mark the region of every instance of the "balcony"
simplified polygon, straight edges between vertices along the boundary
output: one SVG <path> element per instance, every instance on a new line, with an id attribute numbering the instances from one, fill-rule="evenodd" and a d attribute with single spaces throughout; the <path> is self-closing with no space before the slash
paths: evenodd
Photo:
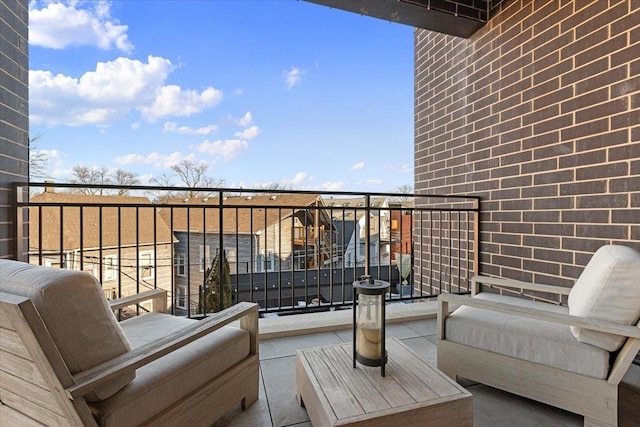
<path id="1" fill-rule="evenodd" d="M 436 364 L 435 297 L 441 293 L 468 293 L 470 277 L 477 272 L 480 207 L 477 198 L 404 195 L 401 202 L 398 195 L 334 193 L 320 195 L 298 192 L 244 194 L 232 189 L 209 189 L 197 197 L 153 200 L 139 196 L 108 199 L 76 197 L 68 191 L 80 191 L 82 187 L 66 184 L 16 184 L 15 216 L 29 220 L 29 262 L 88 271 L 99 279 L 108 298 L 120 297 L 155 288 L 166 289 L 171 314 L 198 318 L 236 301 L 256 301 L 260 307 L 260 399 L 245 412 L 238 406 L 213 425 L 218 426 L 310 426 L 308 413 L 298 405 L 295 395 L 295 350 L 351 341 L 352 282 L 362 274 L 368 273 L 393 284 L 396 292 L 388 295 L 389 308 L 387 337 L 397 337 L 429 364 Z M 584 422 L 580 416 L 478 384 L 463 383 L 474 396 L 474 426 L 511 426 L 515 425 L 578 426 Z M 632 426 L 640 415 L 636 403 L 640 396 L 640 366 L 632 366 L 620 387 L 620 426 Z M 130 193 L 176 191 L 159 187 L 131 187 Z M 410 255 L 410 267 L 405 275 L 402 258 L 394 254 Z M 307 241 L 313 235 L 314 244 L 298 245 L 301 229 Z M 135 311 L 119 311 L 121 319 L 145 310 L 144 305 Z M 354 205 L 336 201 L 349 198 L 362 199 Z M 103 185 L 104 192 L 123 189 Z M 411 203 L 420 198 L 420 209 Z M 229 270 L 218 267 L 226 262 Z"/>
<path id="2" fill-rule="evenodd" d="M 261 379 L 259 400 L 246 411 L 241 411 L 239 406 L 226 414 L 222 419 L 215 423 L 214 427 L 238 427 L 255 426 L 276 427 L 287 426 L 306 427 L 311 426 L 306 410 L 298 405 L 295 394 L 295 358 L 296 350 L 312 347 L 351 342 L 350 317 L 346 316 L 340 317 L 340 313 L 319 313 L 275 319 L 260 319 L 260 355 Z M 474 427 L 544 426 L 548 427 L 583 426 L 583 420 L 581 416 L 533 401 L 480 384 L 462 381 L 465 388 L 473 394 Z M 396 337 L 428 363 L 436 365 L 436 330 L 435 303 L 418 304 L 425 307 L 415 311 L 416 304 L 401 304 L 392 315 L 394 323 L 387 326 L 387 337 Z M 640 413 L 637 403 L 640 398 L 640 366 L 631 366 L 620 388 L 619 427 L 637 426 Z M 313 325 L 334 329 L 317 332 Z M 282 337 L 283 333 L 292 333 L 293 326 L 293 333 L 302 335 Z M 314 317 L 306 325 L 302 319 L 306 317 Z"/>

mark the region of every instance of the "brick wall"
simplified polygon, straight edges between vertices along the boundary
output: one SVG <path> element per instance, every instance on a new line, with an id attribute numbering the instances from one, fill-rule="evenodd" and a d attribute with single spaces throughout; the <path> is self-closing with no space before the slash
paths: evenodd
<path id="1" fill-rule="evenodd" d="M 14 211 L 11 205 L 15 197 L 12 183 L 16 181 L 26 181 L 28 176 L 28 26 L 27 0 L 1 0 L 0 5 L 0 58 L 0 258 L 15 257 L 14 252 L 17 245 L 14 228 L 15 220 Z M 23 248 L 27 247 L 26 237 Z M 24 229 L 26 234 L 26 223 Z"/>
<path id="2" fill-rule="evenodd" d="M 640 1 L 512 0 L 506 2 L 501 12 L 468 40 L 424 30 L 415 31 L 415 188 L 417 193 L 481 195 L 480 272 L 542 283 L 571 286 L 594 251 L 603 244 L 620 243 L 640 249 Z"/>

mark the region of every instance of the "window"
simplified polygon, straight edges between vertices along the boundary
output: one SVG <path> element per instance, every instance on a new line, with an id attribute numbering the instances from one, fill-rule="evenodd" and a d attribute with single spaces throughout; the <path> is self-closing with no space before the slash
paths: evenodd
<path id="1" fill-rule="evenodd" d="M 272 251 L 268 251 L 267 254 L 264 259 L 264 271 L 274 271 L 274 254 Z"/>
<path id="2" fill-rule="evenodd" d="M 230 270 L 230 274 L 237 274 L 237 254 L 236 249 L 226 249 L 226 256 L 229 266 Z"/>
<path id="3" fill-rule="evenodd" d="M 104 257 L 104 264 L 103 262 L 104 267 L 103 280 L 108 281 L 117 279 L 118 271 L 118 263 L 116 255 L 108 255 Z"/>
<path id="4" fill-rule="evenodd" d="M 187 293 L 186 286 L 182 285 L 177 285 L 176 290 L 176 307 L 182 309 L 187 309 Z"/>
<path id="5" fill-rule="evenodd" d="M 205 269 L 209 268 L 211 263 L 210 254 L 210 246 L 206 246 L 200 245 L 199 248 L 199 271 L 204 273 Z"/>
<path id="6" fill-rule="evenodd" d="M 150 279 L 154 277 L 154 264 L 153 251 L 139 252 L 139 259 L 140 279 Z"/>
<path id="7" fill-rule="evenodd" d="M 186 276 L 185 255 L 183 254 L 177 254 L 175 258 L 175 263 L 174 261 L 175 267 L 176 275 L 181 277 L 185 277 Z"/>

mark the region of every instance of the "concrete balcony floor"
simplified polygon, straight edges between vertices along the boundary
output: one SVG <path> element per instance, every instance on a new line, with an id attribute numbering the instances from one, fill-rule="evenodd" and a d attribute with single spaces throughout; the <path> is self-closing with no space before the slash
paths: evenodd
<path id="1" fill-rule="evenodd" d="M 308 314 L 260 320 L 260 363 L 261 371 L 259 400 L 243 412 L 239 404 L 213 425 L 213 427 L 310 427 L 311 423 L 305 409 L 299 406 L 296 397 L 295 372 L 295 355 L 297 349 L 352 342 L 351 311 Z M 461 382 L 473 396 L 474 418 L 474 427 L 553 426 L 583 426 L 583 420 L 581 416 L 473 382 Z M 435 302 L 414 304 L 399 304 L 388 311 L 387 337 L 396 337 L 428 363 L 435 366 L 437 353 Z M 620 387 L 619 427 L 640 426 L 640 366 L 632 366 Z"/>

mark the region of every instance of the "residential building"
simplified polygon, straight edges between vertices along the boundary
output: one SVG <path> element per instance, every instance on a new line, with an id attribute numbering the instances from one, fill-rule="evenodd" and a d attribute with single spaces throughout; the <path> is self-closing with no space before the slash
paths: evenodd
<path id="1" fill-rule="evenodd" d="M 330 267 L 335 250 L 335 231 L 320 196 L 315 194 L 270 194 L 266 195 L 228 196 L 222 199 L 223 212 L 219 209 L 221 201 L 218 197 L 197 197 L 166 200 L 158 212 L 174 231 L 177 241 L 174 250 L 176 297 L 176 307 L 184 310 L 197 311 L 199 302 L 199 287 L 205 280 L 207 269 L 211 267 L 214 258 L 222 247 L 229 263 L 231 275 L 249 275 L 282 271 L 302 270 L 311 268 Z"/>
<path id="2" fill-rule="evenodd" d="M 338 246 L 343 254 L 343 261 L 341 266 L 348 267 L 364 267 L 367 247 L 366 245 L 367 223 L 369 228 L 369 250 L 370 266 L 390 266 L 390 250 L 390 218 L 392 214 L 389 208 L 389 203 L 387 197 L 371 197 L 369 201 L 370 207 L 366 208 L 367 202 L 363 196 L 355 198 L 346 198 L 326 199 L 325 203 L 334 222 L 338 235 Z"/>
<path id="3" fill-rule="evenodd" d="M 90 272 L 102 283 L 103 289 L 108 298 L 130 295 L 150 289 L 161 288 L 172 294 L 172 263 L 171 258 L 173 238 L 170 230 L 147 197 L 76 194 L 56 192 L 49 190 L 30 198 L 29 217 L 29 262 L 49 266 Z"/>

